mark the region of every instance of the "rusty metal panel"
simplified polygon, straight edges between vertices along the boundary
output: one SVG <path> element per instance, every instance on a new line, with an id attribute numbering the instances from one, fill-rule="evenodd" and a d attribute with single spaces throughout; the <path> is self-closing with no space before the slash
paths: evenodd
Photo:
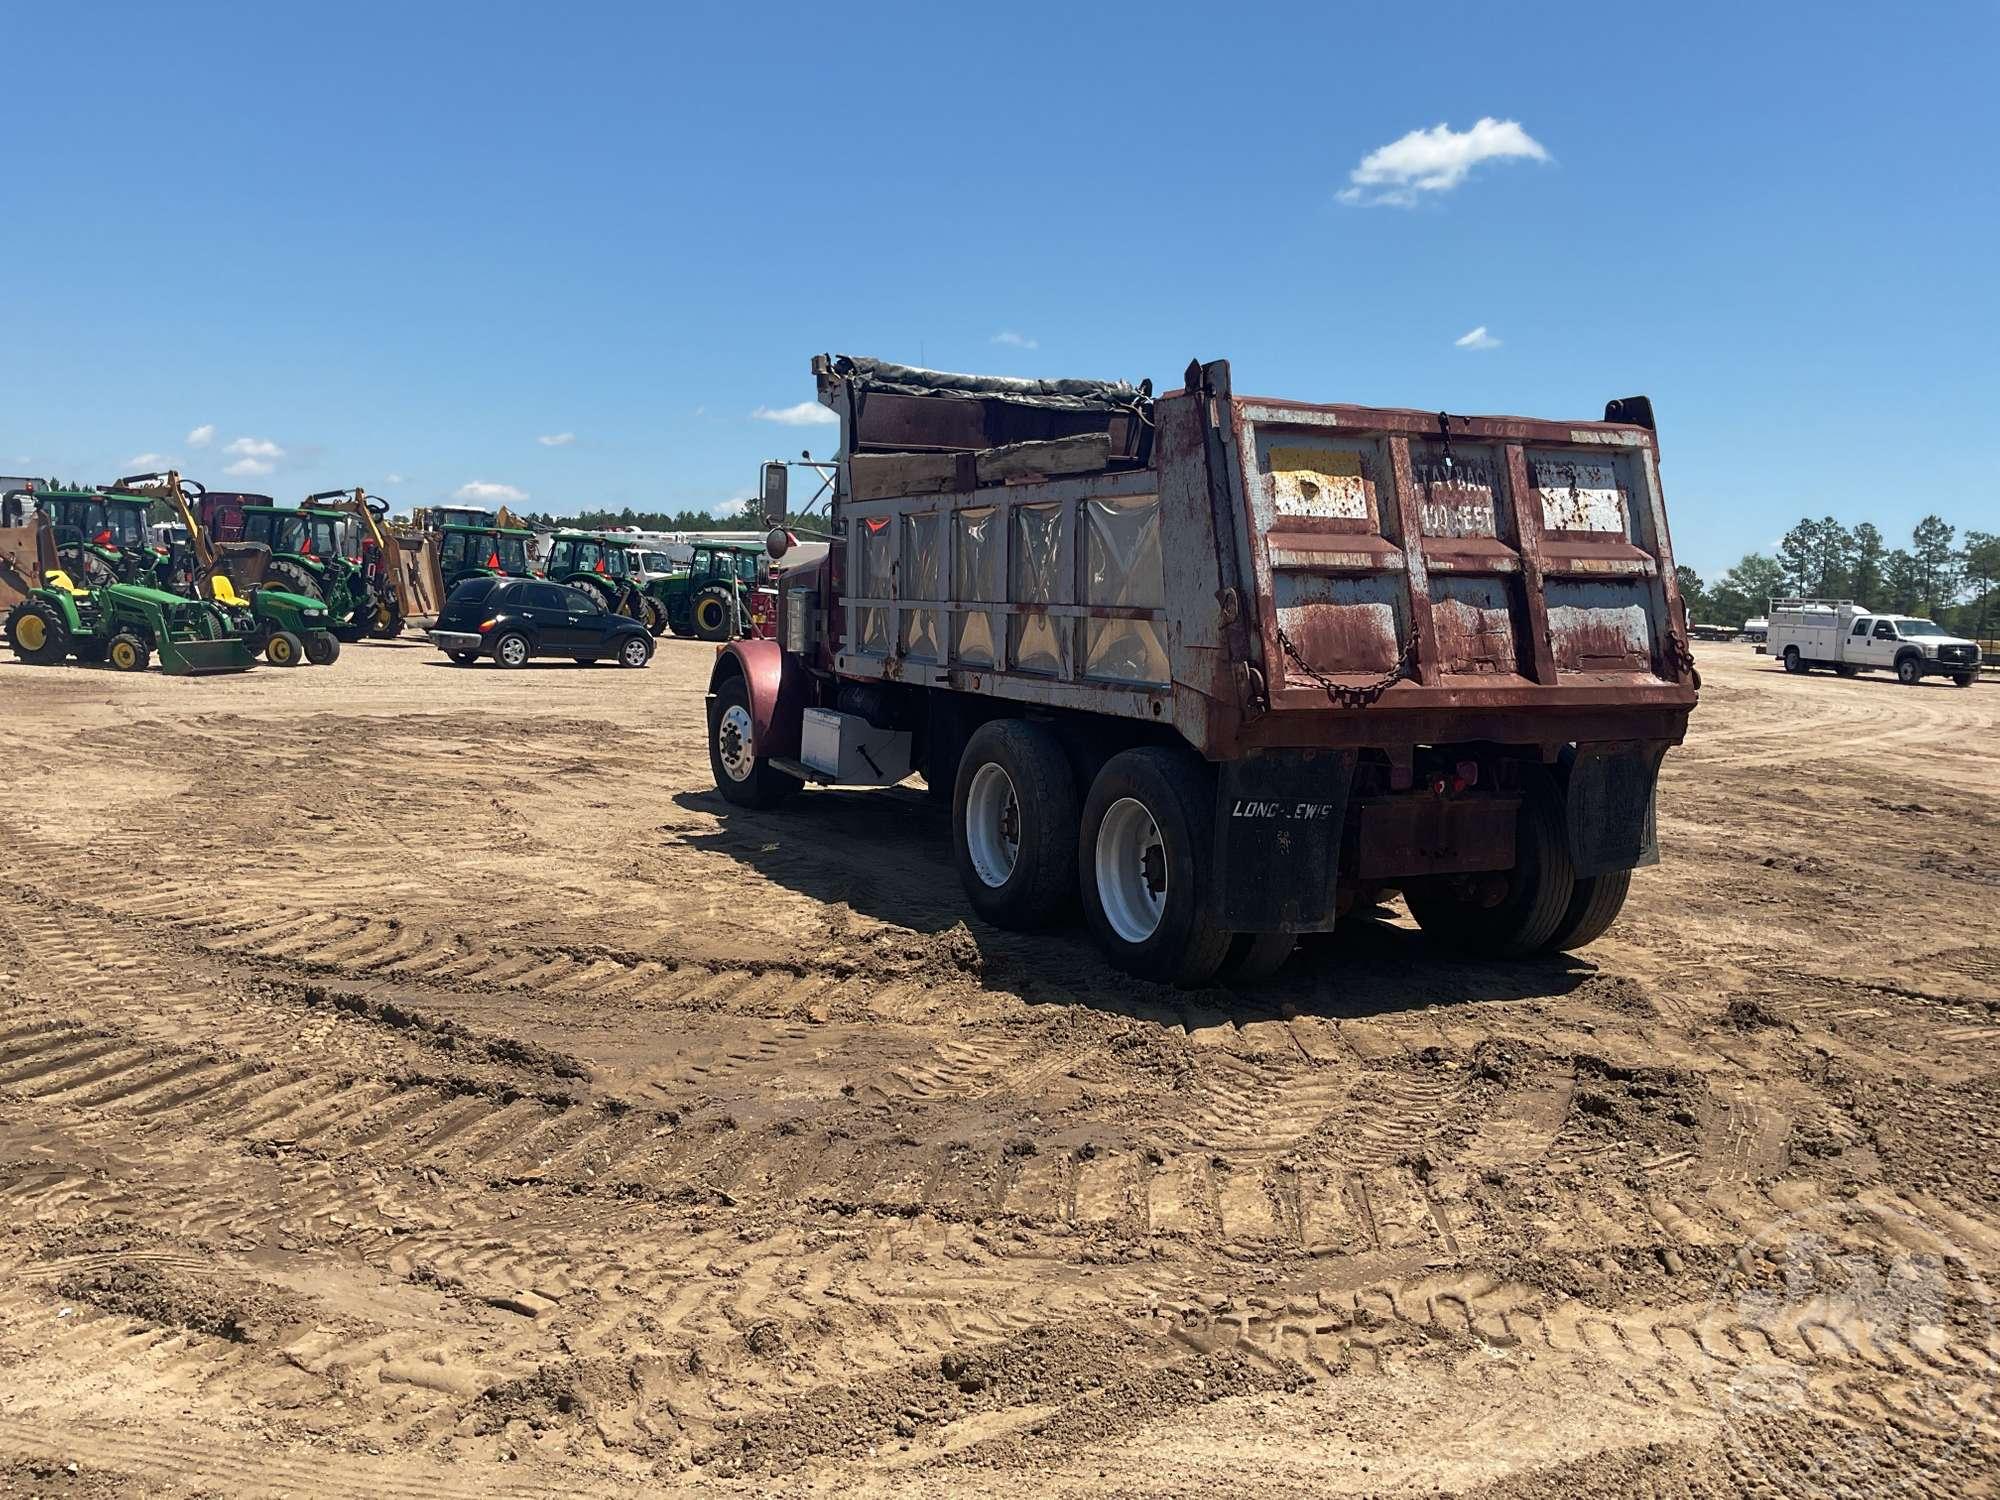
<path id="1" fill-rule="evenodd" d="M 1516 632 L 1511 580 L 1494 576 L 1434 575 L 1431 581 L 1432 608 L 1442 668 L 1447 673 L 1494 674 L 1521 674 L 1520 645 Z"/>
<path id="2" fill-rule="evenodd" d="M 1647 586 L 1643 581 L 1552 578 L 1546 582 L 1547 610 L 1552 647 L 1559 673 L 1650 673 L 1653 662 L 1653 636 Z"/>
<path id="3" fill-rule="evenodd" d="M 1532 484 L 1540 505 L 1543 531 L 1624 536 L 1629 534 L 1628 510 L 1614 455 L 1531 451 L 1527 455 Z"/>
<path id="4" fill-rule="evenodd" d="M 1283 570 L 1272 577 L 1276 622 L 1309 669 L 1328 676 L 1379 675 L 1394 667 L 1403 654 L 1405 604 L 1399 575 L 1363 574 L 1344 577 Z M 1312 686 L 1314 678 L 1287 655 L 1283 673 L 1288 684 Z"/>
<path id="5" fill-rule="evenodd" d="M 1271 427 L 1256 429 L 1254 448 L 1258 489 L 1255 499 L 1268 509 L 1267 527 L 1290 524 L 1313 530 L 1313 523 L 1329 523 L 1331 529 L 1380 531 L 1382 454 L 1376 442 L 1308 427 Z"/>
<path id="6" fill-rule="evenodd" d="M 1424 537 L 1433 539 L 1496 538 L 1503 537 L 1499 464 L 1492 450 L 1482 446 L 1411 442 L 1411 473 L 1418 492 L 1420 521 Z"/>

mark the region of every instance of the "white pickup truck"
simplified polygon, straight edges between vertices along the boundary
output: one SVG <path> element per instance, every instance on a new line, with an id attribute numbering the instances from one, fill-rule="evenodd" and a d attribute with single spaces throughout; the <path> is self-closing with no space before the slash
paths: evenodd
<path id="1" fill-rule="evenodd" d="M 1946 676 L 1962 687 L 1970 687 L 1979 675 L 1981 653 L 1977 643 L 1950 635 L 1929 619 L 1873 612 L 1848 600 L 1772 600 L 1768 617 L 1767 651 L 1781 660 L 1786 671 L 1801 674 L 1822 666 L 1846 677 L 1874 669 L 1892 670 L 1905 685 L 1915 685 L 1928 676 Z"/>

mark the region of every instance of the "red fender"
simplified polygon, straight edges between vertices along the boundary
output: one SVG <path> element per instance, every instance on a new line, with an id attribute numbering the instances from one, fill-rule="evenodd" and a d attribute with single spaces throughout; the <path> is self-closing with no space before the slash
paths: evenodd
<path id="1" fill-rule="evenodd" d="M 800 753 L 803 711 L 808 705 L 809 676 L 795 658 L 788 658 L 777 641 L 769 639 L 741 639 L 720 646 L 710 680 L 708 700 L 712 710 L 717 691 L 730 676 L 741 676 L 748 683 L 755 752 L 760 757 L 776 756 L 796 759 Z"/>

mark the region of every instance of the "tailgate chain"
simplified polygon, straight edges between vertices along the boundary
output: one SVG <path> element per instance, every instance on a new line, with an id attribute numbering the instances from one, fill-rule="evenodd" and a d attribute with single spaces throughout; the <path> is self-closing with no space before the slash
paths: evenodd
<path id="1" fill-rule="evenodd" d="M 1689 643 L 1680 634 L 1669 631 L 1666 638 L 1667 652 L 1671 665 L 1679 672 L 1686 673 L 1697 692 L 1701 687 L 1701 678 Z"/>
<path id="2" fill-rule="evenodd" d="M 1396 682 L 1408 676 L 1414 649 L 1414 640 L 1406 644 L 1395 666 L 1376 681 L 1358 687 L 1337 682 L 1306 662 L 1296 646 L 1281 627 L 1277 631 L 1277 641 L 1286 656 L 1321 689 L 1335 706 L 1347 708 L 1364 708 L 1373 704 Z"/>

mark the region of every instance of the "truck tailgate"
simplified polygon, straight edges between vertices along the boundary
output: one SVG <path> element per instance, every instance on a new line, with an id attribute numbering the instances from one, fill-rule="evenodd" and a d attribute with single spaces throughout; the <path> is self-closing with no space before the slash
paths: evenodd
<path id="1" fill-rule="evenodd" d="M 1632 423 L 1567 424 L 1244 399 L 1230 401 L 1233 485 L 1245 524 L 1238 544 L 1253 597 L 1271 706 L 1277 712 L 1380 705 L 1383 709 L 1486 706 L 1687 705 L 1694 697 L 1671 570 L 1652 431 Z"/>

